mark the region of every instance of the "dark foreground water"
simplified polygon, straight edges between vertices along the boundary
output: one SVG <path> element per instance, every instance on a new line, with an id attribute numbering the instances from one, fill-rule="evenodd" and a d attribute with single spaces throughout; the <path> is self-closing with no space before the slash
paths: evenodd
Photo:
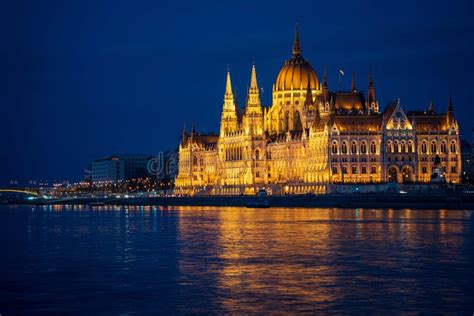
<path id="1" fill-rule="evenodd" d="M 105 207 L 92 209 L 88 207 L 0 207 L 0 315 L 39 313 L 43 314 L 76 313 L 88 314 L 167 313 L 237 313 L 356 312 L 463 311 L 470 315 L 474 312 L 474 213 L 470 211 L 420 210 L 266 209 L 187 207 L 162 208 L 144 207 Z"/>

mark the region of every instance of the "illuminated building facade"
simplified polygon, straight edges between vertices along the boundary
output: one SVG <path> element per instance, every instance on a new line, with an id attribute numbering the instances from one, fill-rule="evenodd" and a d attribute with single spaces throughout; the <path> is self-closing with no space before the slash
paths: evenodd
<path id="1" fill-rule="evenodd" d="M 329 91 L 325 69 L 322 82 L 309 62 L 303 58 L 298 33 L 296 29 L 292 56 L 282 67 L 273 86 L 271 106 L 265 107 L 261 105 L 255 65 L 251 68 L 251 77 L 246 104 L 242 112 L 237 109 L 229 71 L 227 75 L 219 134 L 201 134 L 192 129 L 190 134 L 184 129 L 179 149 L 179 161 L 178 174 L 175 181 L 175 192 L 179 194 L 255 194 L 259 189 L 264 188 L 278 194 L 326 193 L 330 184 L 346 183 L 417 182 L 429 182 L 433 168 L 438 167 L 443 170 L 446 181 L 456 183 L 460 181 L 461 166 L 459 129 L 450 99 L 446 113 L 436 113 L 431 102 L 428 110 L 407 112 L 402 108 L 400 101 L 388 105 L 384 111 L 380 112 L 371 74 L 368 81 L 367 97 L 357 88 L 354 75 L 350 91 Z M 435 166 L 435 159 L 441 163 Z"/>

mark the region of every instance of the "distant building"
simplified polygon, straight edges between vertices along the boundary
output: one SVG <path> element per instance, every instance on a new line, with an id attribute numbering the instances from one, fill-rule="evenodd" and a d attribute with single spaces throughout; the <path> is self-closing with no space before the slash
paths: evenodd
<path id="1" fill-rule="evenodd" d="M 115 155 L 97 160 L 91 163 L 91 176 L 92 182 L 110 181 L 112 182 L 121 181 L 129 179 L 140 178 L 151 176 L 148 170 L 148 162 L 154 157 L 150 155 Z"/>

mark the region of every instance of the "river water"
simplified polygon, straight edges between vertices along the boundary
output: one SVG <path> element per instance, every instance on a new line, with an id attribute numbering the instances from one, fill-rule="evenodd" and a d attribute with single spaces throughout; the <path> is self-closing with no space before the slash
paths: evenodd
<path id="1" fill-rule="evenodd" d="M 282 314 L 301 312 L 430 312 L 474 312 L 474 211 L 448 210 L 299 209 L 259 209 L 208 207 L 124 207 L 50 206 L 44 207 L 0 206 L 0 314 L 130 314 L 134 313 L 167 314 L 275 313 Z"/>

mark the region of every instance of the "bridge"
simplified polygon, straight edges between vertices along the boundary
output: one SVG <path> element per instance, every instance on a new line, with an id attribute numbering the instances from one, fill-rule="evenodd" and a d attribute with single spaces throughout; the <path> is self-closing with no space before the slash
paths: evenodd
<path id="1" fill-rule="evenodd" d="M 34 196 L 39 196 L 39 191 L 35 189 L 25 188 L 0 188 L 0 194 L 3 193 L 19 193 Z"/>

